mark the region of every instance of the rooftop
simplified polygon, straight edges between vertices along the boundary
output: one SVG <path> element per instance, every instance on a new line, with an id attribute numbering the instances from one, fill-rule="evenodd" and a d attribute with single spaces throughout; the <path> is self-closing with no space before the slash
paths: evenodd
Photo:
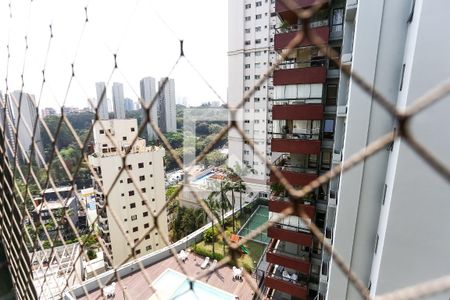
<path id="1" fill-rule="evenodd" d="M 254 293 L 249 284 L 245 279 L 242 281 L 235 281 L 231 278 L 233 273 L 231 266 L 224 266 L 213 273 L 201 278 L 201 281 L 239 297 L 239 300 L 252 299 Z M 148 299 L 154 294 L 149 286 L 142 272 L 137 272 L 122 278 L 121 283 L 125 287 L 130 299 Z M 176 271 L 183 273 L 175 258 L 170 257 L 145 268 L 145 273 L 152 282 L 167 269 L 170 268 Z M 192 277 L 197 276 L 205 271 L 200 268 L 203 258 L 191 252 L 187 261 L 183 264 L 188 276 Z M 115 299 L 124 299 L 121 285 L 116 283 Z M 89 294 L 89 299 L 96 299 L 101 297 L 101 290 L 96 290 Z M 86 296 L 80 299 L 88 299 Z"/>

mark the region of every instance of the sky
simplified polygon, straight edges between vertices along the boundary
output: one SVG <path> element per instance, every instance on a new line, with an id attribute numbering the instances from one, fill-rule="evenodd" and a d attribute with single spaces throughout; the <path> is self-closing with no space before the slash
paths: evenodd
<path id="1" fill-rule="evenodd" d="M 178 58 L 180 51 L 179 40 L 183 38 L 185 55 L 194 68 L 183 58 L 169 76 L 175 79 L 176 98 L 186 97 L 189 105 L 197 105 L 209 101 L 226 100 L 227 80 L 227 1 L 195 0 L 91 0 L 87 1 L 77 0 L 11 0 L 11 19 L 8 6 L 9 1 L 3 0 L 0 5 L 0 90 L 4 93 L 7 87 L 4 78 L 8 78 L 9 91 L 21 89 L 21 74 L 24 73 L 24 91 L 35 95 L 40 107 L 51 107 L 58 108 L 63 106 L 87 107 L 88 103 L 87 99 L 96 97 L 95 82 L 102 81 L 107 82 L 114 69 L 114 54 L 117 53 L 118 69 L 114 71 L 107 90 L 107 97 L 112 98 L 111 87 L 113 82 L 124 83 L 124 96 L 137 100 L 139 95 L 139 80 L 144 77 L 151 76 L 158 82 L 160 78 L 168 75 Z M 202 77 L 217 91 L 218 96 L 204 83 Z M 45 67 L 46 81 L 42 89 L 42 71 Z M 71 63 L 74 63 L 75 77 L 71 80 Z M 25 51 L 25 36 L 27 36 L 29 50 Z M 52 24 L 53 37 L 50 42 L 50 24 Z M 9 44 L 10 56 L 8 65 L 7 46 Z M 89 21 L 85 24 L 85 6 Z"/>

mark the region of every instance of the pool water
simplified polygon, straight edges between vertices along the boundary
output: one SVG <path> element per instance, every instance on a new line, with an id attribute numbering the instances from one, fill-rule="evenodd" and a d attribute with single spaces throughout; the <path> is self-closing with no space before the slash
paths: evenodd
<path id="1" fill-rule="evenodd" d="M 248 220 L 239 231 L 237 235 L 244 236 L 249 235 L 249 233 L 268 221 L 269 215 L 268 206 L 260 205 L 250 217 Z M 267 235 L 267 230 L 265 230 L 253 238 L 253 240 L 267 244 L 270 242 L 270 238 Z"/>
<path id="2" fill-rule="evenodd" d="M 175 299 L 186 300 L 201 299 L 224 300 L 234 300 L 235 296 L 205 283 L 198 281 L 192 282 L 192 290 L 191 287 L 190 282 L 185 275 L 173 270 L 171 268 L 167 269 L 154 281 L 152 285 L 156 292 L 150 299 Z"/>
<path id="3" fill-rule="evenodd" d="M 201 176 L 196 178 L 193 181 L 192 179 L 192 184 L 204 185 L 207 178 L 211 177 L 214 173 L 212 172 L 208 172 L 210 173 L 207 173 Z"/>

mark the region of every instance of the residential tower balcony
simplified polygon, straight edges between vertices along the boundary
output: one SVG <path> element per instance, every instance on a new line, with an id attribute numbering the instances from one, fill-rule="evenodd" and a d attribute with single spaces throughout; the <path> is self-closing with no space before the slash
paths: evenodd
<path id="1" fill-rule="evenodd" d="M 276 224 L 276 225 L 269 227 L 267 231 L 268 237 L 301 245 L 309 247 L 313 246 L 312 245 L 312 234 L 299 227 L 282 224 Z"/>
<path id="2" fill-rule="evenodd" d="M 297 271 L 304 274 L 310 274 L 310 253 L 306 251 L 294 251 L 297 253 L 292 253 L 288 252 L 286 246 L 286 242 L 276 240 L 272 240 L 268 247 L 266 254 L 266 258 L 267 262 L 283 266 Z"/>
<path id="3" fill-rule="evenodd" d="M 266 273 L 265 282 L 265 286 L 269 288 L 289 294 L 300 299 L 307 299 L 308 293 L 308 287 L 302 278 L 299 278 L 300 276 L 296 274 L 296 278 L 291 278 L 287 273 L 283 273 L 284 269 L 283 267 L 277 266 L 270 264 L 267 270 L 271 270 Z"/>
<path id="4" fill-rule="evenodd" d="M 283 101 L 279 99 L 273 102 L 272 113 L 272 119 L 275 120 L 323 120 L 323 104 L 302 104 L 301 100 L 291 99 Z"/>
<path id="5" fill-rule="evenodd" d="M 280 213 L 286 209 L 286 208 L 290 207 L 292 202 L 289 199 L 289 197 L 279 196 L 275 196 L 272 194 L 268 202 L 268 207 L 270 212 Z M 314 219 L 316 210 L 315 206 L 311 204 L 305 204 L 307 203 L 306 199 L 302 204 L 302 200 L 299 200 L 299 209 L 303 210 L 311 219 Z"/>
<path id="6" fill-rule="evenodd" d="M 316 83 L 326 83 L 327 68 L 325 62 L 327 61 L 324 59 L 320 59 L 322 60 L 311 61 L 311 66 L 304 67 L 304 62 L 290 62 L 280 65 L 280 69 L 273 71 L 273 84 L 275 85 L 301 84 Z"/>
<path id="7" fill-rule="evenodd" d="M 274 37 L 274 47 L 275 51 L 280 51 L 287 48 L 289 44 L 295 37 L 300 30 L 302 30 L 302 25 L 295 24 L 285 28 L 281 28 L 277 29 L 277 32 Z M 310 26 L 311 33 L 318 36 L 323 40 L 324 44 L 327 44 L 329 39 L 329 32 L 330 30 L 327 24 L 329 22 L 325 21 L 325 22 L 319 22 L 320 26 L 314 26 L 318 23 L 311 23 Z M 294 46 L 294 48 L 314 45 L 308 38 L 304 37 L 301 42 Z M 327 26 L 321 26 L 325 23 Z"/>
<path id="8" fill-rule="evenodd" d="M 319 139 L 319 134 L 313 133 L 290 133 L 288 134 L 272 133 L 271 148 L 271 152 L 293 153 L 302 154 L 320 154 L 321 145 L 321 141 Z"/>

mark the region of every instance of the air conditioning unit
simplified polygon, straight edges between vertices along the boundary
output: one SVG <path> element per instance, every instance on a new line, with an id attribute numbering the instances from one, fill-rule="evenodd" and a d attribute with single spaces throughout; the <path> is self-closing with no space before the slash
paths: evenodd
<path id="1" fill-rule="evenodd" d="M 328 200 L 329 205 L 336 206 L 337 204 L 337 191 L 333 190 L 330 190 L 329 193 L 329 202 Z"/>
<path id="2" fill-rule="evenodd" d="M 342 159 L 342 151 L 340 150 L 335 150 L 333 151 L 333 155 L 332 157 L 333 163 L 337 164 L 341 163 Z"/>
<path id="3" fill-rule="evenodd" d="M 347 113 L 347 106 L 345 105 L 338 105 L 337 108 L 336 113 L 337 117 L 346 117 Z"/>

